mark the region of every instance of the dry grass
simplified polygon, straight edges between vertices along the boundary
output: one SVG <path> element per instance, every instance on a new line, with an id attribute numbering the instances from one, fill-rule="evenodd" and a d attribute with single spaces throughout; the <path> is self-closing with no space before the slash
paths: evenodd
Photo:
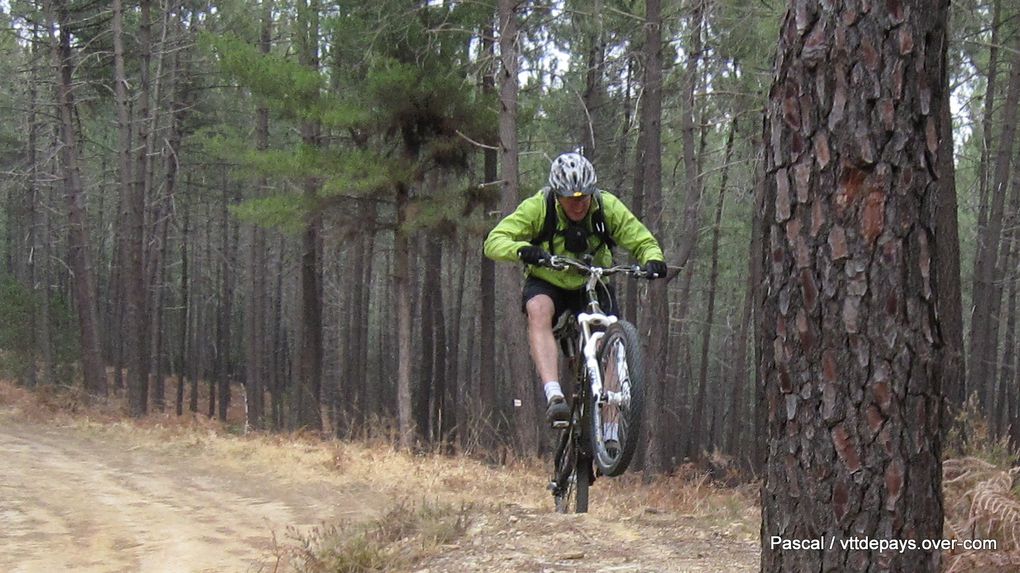
<path id="1" fill-rule="evenodd" d="M 511 505 L 541 514 L 552 511 L 552 499 L 546 487 L 550 475 L 547 460 L 510 460 L 498 466 L 465 456 L 451 456 L 438 453 L 410 453 L 398 450 L 378 432 L 357 441 L 322 440 L 318 435 L 301 434 L 235 433 L 238 423 L 224 425 L 203 415 L 154 413 L 140 420 L 125 419 L 120 399 L 93 405 L 71 390 L 31 392 L 0 380 L 0 409 L 26 418 L 69 426 L 99 439 L 182 457 L 200 458 L 204 463 L 272 476 L 277 480 L 320 481 L 338 486 L 363 485 L 381 498 L 403 500 L 371 521 L 324 526 L 302 536 L 291 530 L 276 546 L 277 567 L 297 571 L 384 571 L 407 570 L 409 564 L 457 538 L 466 526 L 466 516 L 497 512 Z M 640 474 L 598 480 L 591 491 L 592 517 L 601 520 L 630 520 L 650 514 L 664 514 L 683 519 L 695 519 L 722 524 L 746 540 L 756 537 L 758 524 L 757 485 L 729 488 L 714 484 L 706 473 L 688 465 L 671 476 L 647 480 Z"/>
<path id="2" fill-rule="evenodd" d="M 356 573 L 374 571 L 405 571 L 443 546 L 452 543 L 463 536 L 468 526 L 471 513 L 470 505 L 457 507 L 447 504 L 399 502 L 382 517 L 368 523 L 344 523 L 316 528 L 306 535 L 291 529 L 285 542 L 274 544 L 274 573 L 282 569 L 299 573 Z"/>
<path id="3" fill-rule="evenodd" d="M 231 433 L 226 425 L 200 414 L 154 413 L 138 421 L 123 417 L 119 398 L 100 404 L 89 404 L 76 390 L 64 388 L 30 391 L 0 380 L 0 407 L 29 419 L 76 426 L 79 430 L 128 442 L 153 450 L 204 456 L 223 464 L 256 465 L 268 468 L 280 468 L 280 473 L 361 481 L 396 497 L 414 496 L 424 491 L 455 505 L 482 499 L 494 505 L 511 504 L 537 508 L 551 507 L 551 498 L 545 487 L 548 482 L 548 460 L 512 459 L 499 466 L 468 457 L 399 451 L 388 442 L 377 437 L 355 441 L 324 440 L 313 434 L 252 432 L 242 435 Z M 593 511 L 613 515 L 635 515 L 648 510 L 700 516 L 720 516 L 726 520 L 756 510 L 757 486 L 723 487 L 711 481 L 708 474 L 689 465 L 668 476 L 649 480 L 641 474 L 629 474 L 619 478 L 598 480 L 592 490 Z"/>

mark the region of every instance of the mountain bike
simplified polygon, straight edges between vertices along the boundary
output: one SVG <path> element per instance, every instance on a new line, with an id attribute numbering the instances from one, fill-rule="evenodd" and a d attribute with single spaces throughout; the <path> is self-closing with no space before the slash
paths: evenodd
<path id="1" fill-rule="evenodd" d="M 568 311 L 559 316 L 553 333 L 570 366 L 573 383 L 570 421 L 559 422 L 555 453 L 553 478 L 549 486 L 558 512 L 568 513 L 572 504 L 577 513 L 588 512 L 588 490 L 597 475 L 612 477 L 621 475 L 627 468 L 637 447 L 644 399 L 644 362 L 636 328 L 630 323 L 604 313 L 599 302 L 598 288 L 607 289 L 601 279 L 618 273 L 640 278 L 648 278 L 648 274 L 635 265 L 624 265 L 605 268 L 561 256 L 551 256 L 545 266 L 560 270 L 572 269 L 587 275 L 585 290 L 588 300 L 586 311 L 578 314 Z"/>

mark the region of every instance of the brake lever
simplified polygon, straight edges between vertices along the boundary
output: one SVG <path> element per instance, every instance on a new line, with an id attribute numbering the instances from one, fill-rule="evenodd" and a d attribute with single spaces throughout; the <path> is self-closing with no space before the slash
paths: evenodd
<path id="1" fill-rule="evenodd" d="M 567 265 L 559 261 L 559 257 L 553 255 L 545 260 L 545 265 L 552 269 L 557 270 L 561 270 L 566 269 Z"/>

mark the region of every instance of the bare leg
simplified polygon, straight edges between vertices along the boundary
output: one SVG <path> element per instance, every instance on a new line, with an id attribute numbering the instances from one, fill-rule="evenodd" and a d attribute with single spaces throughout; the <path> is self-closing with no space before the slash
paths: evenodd
<path id="1" fill-rule="evenodd" d="M 552 322 L 555 309 L 552 299 L 548 295 L 540 294 L 528 300 L 526 307 L 528 318 L 528 332 L 531 355 L 538 375 L 543 386 L 547 382 L 558 381 L 558 349 L 553 335 Z"/>

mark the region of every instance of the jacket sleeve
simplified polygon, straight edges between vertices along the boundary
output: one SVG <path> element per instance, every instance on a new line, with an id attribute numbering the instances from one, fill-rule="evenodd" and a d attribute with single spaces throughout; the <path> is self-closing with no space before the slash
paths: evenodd
<path id="1" fill-rule="evenodd" d="M 643 265 L 652 260 L 664 261 L 664 256 L 659 243 L 643 223 L 629 210 L 625 204 L 613 195 L 603 192 L 603 199 L 606 221 L 615 242 L 629 251 L 639 263 Z"/>
<path id="2" fill-rule="evenodd" d="M 521 203 L 515 211 L 500 221 L 489 233 L 484 243 L 484 255 L 496 261 L 506 261 L 515 262 L 519 261 L 518 250 L 522 247 L 530 245 L 530 241 L 540 233 L 541 227 L 544 222 L 545 210 L 544 195 L 540 192 Z"/>

